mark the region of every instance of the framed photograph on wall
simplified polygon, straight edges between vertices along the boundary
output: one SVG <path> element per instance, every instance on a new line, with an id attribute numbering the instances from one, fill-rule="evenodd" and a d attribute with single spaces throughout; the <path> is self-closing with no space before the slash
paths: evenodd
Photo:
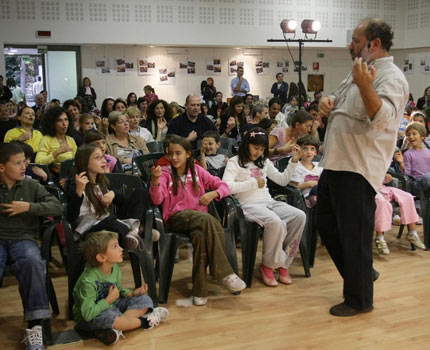
<path id="1" fill-rule="evenodd" d="M 320 74 L 309 74 L 308 77 L 308 91 L 323 91 L 324 89 L 324 75 Z"/>

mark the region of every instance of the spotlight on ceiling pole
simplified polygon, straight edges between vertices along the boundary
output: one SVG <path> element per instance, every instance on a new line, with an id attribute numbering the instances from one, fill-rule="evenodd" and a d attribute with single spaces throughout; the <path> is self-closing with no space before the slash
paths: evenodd
<path id="1" fill-rule="evenodd" d="M 293 19 L 283 19 L 280 25 L 281 28 L 283 33 L 295 33 L 297 26 L 297 21 Z"/>
<path id="2" fill-rule="evenodd" d="M 321 24 L 319 21 L 315 20 L 304 19 L 301 24 L 302 32 L 306 34 L 317 34 L 317 33 L 321 28 Z"/>

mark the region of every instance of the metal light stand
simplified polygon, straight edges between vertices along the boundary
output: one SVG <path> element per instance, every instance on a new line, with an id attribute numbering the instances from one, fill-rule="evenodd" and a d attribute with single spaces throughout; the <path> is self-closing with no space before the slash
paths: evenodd
<path id="1" fill-rule="evenodd" d="M 302 79 L 302 48 L 305 42 L 309 43 L 322 42 L 332 42 L 332 40 L 326 39 L 327 40 L 305 39 L 269 39 L 266 41 L 271 42 L 298 42 L 299 44 L 299 51 L 298 70 L 299 82 L 298 86 L 299 98 L 299 108 L 303 108 L 302 87 L 303 86 Z"/>

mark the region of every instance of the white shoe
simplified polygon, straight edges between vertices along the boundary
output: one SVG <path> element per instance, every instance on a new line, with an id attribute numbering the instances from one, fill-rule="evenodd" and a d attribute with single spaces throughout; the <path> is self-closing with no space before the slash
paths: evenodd
<path id="1" fill-rule="evenodd" d="M 152 241 L 155 242 L 159 240 L 160 238 L 160 232 L 158 230 L 154 229 L 152 229 Z"/>
<path id="2" fill-rule="evenodd" d="M 152 312 L 144 316 L 148 321 L 151 329 L 155 326 L 157 326 L 162 322 L 167 319 L 169 315 L 169 311 L 166 308 L 162 307 L 155 307 Z"/>
<path id="3" fill-rule="evenodd" d="M 423 225 L 423 221 L 422 217 L 419 217 L 419 219 L 417 223 L 417 225 Z"/>
<path id="4" fill-rule="evenodd" d="M 208 298 L 206 297 L 201 297 L 193 296 L 193 304 L 197 306 L 202 306 L 206 304 L 207 304 Z"/>
<path id="5" fill-rule="evenodd" d="M 400 226 L 401 224 L 401 217 L 398 215 L 394 215 L 393 219 L 392 221 L 393 225 Z"/>
<path id="6" fill-rule="evenodd" d="M 26 329 L 25 332 L 25 336 L 22 342 L 26 343 L 26 349 L 29 350 L 43 350 L 45 349 L 43 343 L 42 328 L 40 325 L 36 325 L 31 329 Z"/>
<path id="7" fill-rule="evenodd" d="M 138 247 L 140 238 L 138 232 L 139 232 L 138 228 L 136 228 L 129 231 L 124 240 L 124 248 L 128 250 L 133 250 L 137 248 Z"/>
<path id="8" fill-rule="evenodd" d="M 386 239 L 375 239 L 376 246 L 378 250 L 379 254 L 385 255 L 389 255 L 390 253 L 390 251 L 385 240 Z"/>
<path id="9" fill-rule="evenodd" d="M 408 234 L 407 236 L 407 240 L 417 248 L 425 250 L 426 248 L 426 247 L 420 240 L 418 235 L 416 234 Z"/>
<path id="10" fill-rule="evenodd" d="M 246 288 L 246 284 L 243 280 L 239 279 L 241 278 L 234 273 L 229 275 L 223 279 L 222 283 L 229 291 L 233 293 L 241 291 Z"/>

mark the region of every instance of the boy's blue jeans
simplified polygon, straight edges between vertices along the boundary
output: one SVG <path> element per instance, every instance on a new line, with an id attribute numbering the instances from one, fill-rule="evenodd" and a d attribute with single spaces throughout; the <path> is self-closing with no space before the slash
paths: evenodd
<path id="1" fill-rule="evenodd" d="M 39 247 L 35 241 L 27 240 L 8 240 L 0 239 L 0 278 L 3 278 L 4 268 L 9 255 L 12 267 L 15 275 L 19 283 L 19 289 L 24 309 L 24 320 L 26 322 L 38 319 L 46 319 L 50 318 L 50 313 L 49 302 L 46 289 L 46 268 L 45 261 L 42 259 Z"/>

